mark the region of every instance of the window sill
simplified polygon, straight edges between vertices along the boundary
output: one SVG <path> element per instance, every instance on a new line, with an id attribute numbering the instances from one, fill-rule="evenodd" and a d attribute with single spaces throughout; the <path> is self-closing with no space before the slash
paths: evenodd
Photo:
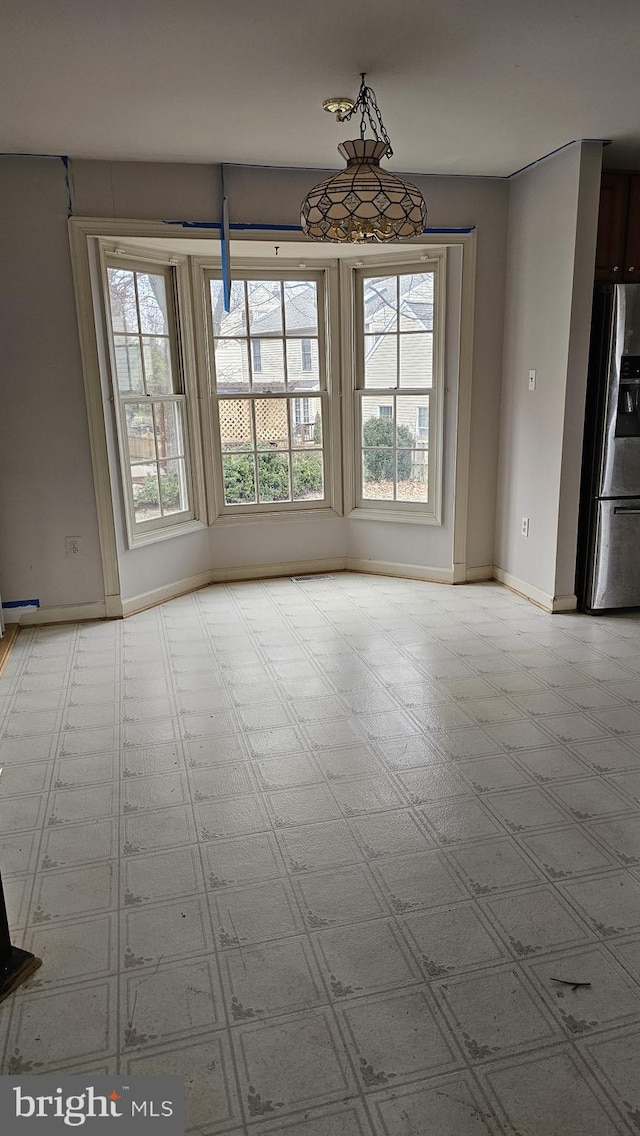
<path id="1" fill-rule="evenodd" d="M 240 513 L 229 513 L 221 514 L 212 522 L 212 526 L 233 527 L 240 525 L 264 523 L 278 523 L 290 520 L 303 521 L 325 520 L 335 518 L 341 518 L 341 514 L 331 507 L 327 507 L 298 510 L 288 510 Z"/>
<path id="2" fill-rule="evenodd" d="M 346 514 L 346 519 L 350 520 L 381 521 L 385 522 L 434 525 L 442 525 L 441 519 L 432 512 L 408 511 L 395 511 L 391 509 L 381 509 L 356 507 Z"/>
<path id="3" fill-rule="evenodd" d="M 207 526 L 204 522 L 196 519 L 190 520 L 156 530 L 128 536 L 128 548 L 131 550 L 153 544 L 170 539 L 188 535 L 197 531 L 206 530 Z"/>

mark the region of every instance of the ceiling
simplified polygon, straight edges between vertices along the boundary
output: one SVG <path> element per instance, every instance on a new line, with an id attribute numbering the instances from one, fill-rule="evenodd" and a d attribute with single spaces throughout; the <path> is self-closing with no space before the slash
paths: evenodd
<path id="1" fill-rule="evenodd" d="M 218 162 L 332 168 L 341 164 L 334 149 L 358 124 L 340 125 L 320 108 L 324 97 L 356 93 L 362 68 L 375 90 L 395 152 L 390 167 L 411 172 L 507 175 L 576 138 L 612 139 L 607 165 L 640 165 L 640 5 L 637 0 L 345 0 L 106 0 L 4 0 L 0 54 L 0 152 L 64 154 L 78 158 L 184 162 Z"/>

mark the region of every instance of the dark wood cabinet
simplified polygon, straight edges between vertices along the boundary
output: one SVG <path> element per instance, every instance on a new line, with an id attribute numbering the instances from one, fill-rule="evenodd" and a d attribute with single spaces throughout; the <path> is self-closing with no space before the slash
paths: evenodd
<path id="1" fill-rule="evenodd" d="M 623 277 L 626 282 L 640 282 L 640 174 L 632 174 L 629 178 L 629 197 L 628 218 L 625 245 Z"/>
<path id="2" fill-rule="evenodd" d="M 626 239 L 630 196 L 630 174 L 604 172 L 601 180 L 600 203 L 596 254 L 595 277 L 596 281 L 619 282 L 623 279 L 625 264 L 625 243 Z M 636 204 L 640 204 L 640 177 L 638 177 L 638 200 Z M 640 214 L 637 221 L 638 229 L 638 238 L 640 241 Z M 636 265 L 636 261 L 632 259 L 631 264 Z M 636 259 L 640 262 L 640 256 Z M 640 263 L 637 266 L 640 271 Z"/>

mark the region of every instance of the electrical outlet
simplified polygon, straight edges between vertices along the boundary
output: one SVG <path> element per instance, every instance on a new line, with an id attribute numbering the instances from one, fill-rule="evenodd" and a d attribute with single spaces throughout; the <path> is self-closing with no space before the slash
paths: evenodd
<path id="1" fill-rule="evenodd" d="M 524 538 L 529 536 L 529 517 L 522 517 L 521 524 L 521 534 Z"/>
<path id="2" fill-rule="evenodd" d="M 534 391 L 536 388 L 536 369 L 530 369 L 528 373 L 528 387 L 529 391 Z"/>
<path id="3" fill-rule="evenodd" d="M 79 559 L 82 555 L 82 541 L 80 537 L 74 536 L 67 536 L 65 539 L 65 554 L 67 559 Z"/>

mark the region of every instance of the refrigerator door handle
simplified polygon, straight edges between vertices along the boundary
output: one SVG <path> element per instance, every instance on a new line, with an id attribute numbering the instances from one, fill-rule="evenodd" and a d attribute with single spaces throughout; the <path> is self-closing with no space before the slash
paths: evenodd
<path id="1" fill-rule="evenodd" d="M 626 507 L 618 506 L 613 509 L 614 515 L 624 514 L 627 515 L 640 515 L 640 507 Z"/>

